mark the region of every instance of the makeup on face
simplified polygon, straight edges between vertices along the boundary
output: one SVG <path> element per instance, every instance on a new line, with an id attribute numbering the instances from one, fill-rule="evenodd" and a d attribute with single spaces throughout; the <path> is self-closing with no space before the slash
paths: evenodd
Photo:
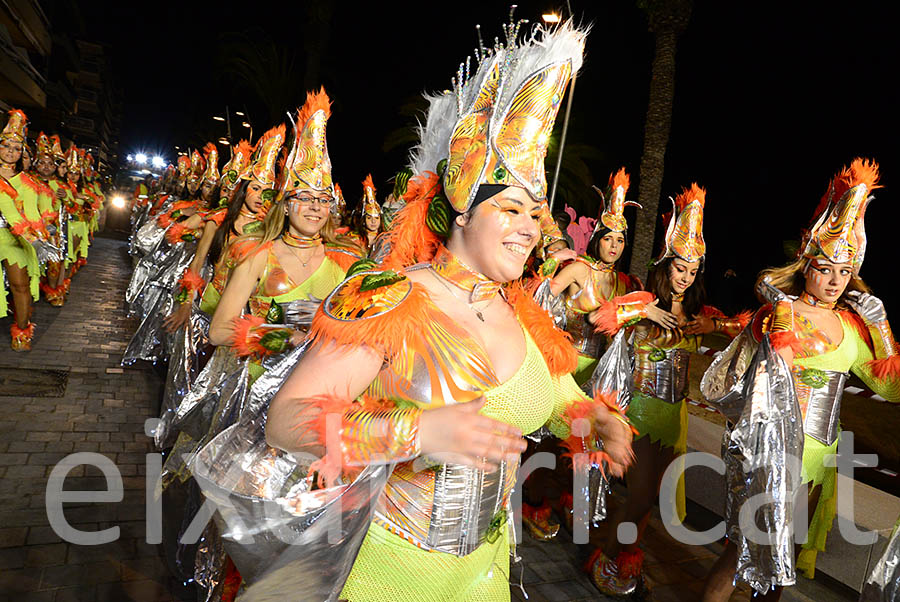
<path id="1" fill-rule="evenodd" d="M 684 293 L 693 283 L 699 270 L 699 261 L 693 262 L 688 262 L 676 257 L 670 264 L 669 273 L 670 285 L 675 293 Z"/>
<path id="2" fill-rule="evenodd" d="M 609 232 L 601 238 L 600 242 L 599 259 L 605 263 L 609 264 L 613 263 L 620 258 L 625 244 L 625 238 L 620 232 Z"/>
<path id="3" fill-rule="evenodd" d="M 287 205 L 291 226 L 303 235 L 314 235 L 323 227 L 328 217 L 330 205 L 332 200 L 330 195 L 326 192 L 304 191 L 287 199 Z"/>
<path id="4" fill-rule="evenodd" d="M 533 200 L 523 188 L 509 187 L 474 207 L 464 222 L 457 221 L 463 228 L 464 248 L 459 248 L 455 251 L 469 265 L 489 278 L 499 282 L 507 282 L 521 277 L 525 262 L 539 241 L 540 231 L 538 223 L 540 215 L 540 205 Z"/>
<path id="5" fill-rule="evenodd" d="M 833 302 L 838 300 L 845 290 L 852 276 L 852 267 L 850 263 L 840 264 L 835 264 L 825 260 L 813 259 L 804 273 L 806 280 L 805 291 L 824 302 Z"/>

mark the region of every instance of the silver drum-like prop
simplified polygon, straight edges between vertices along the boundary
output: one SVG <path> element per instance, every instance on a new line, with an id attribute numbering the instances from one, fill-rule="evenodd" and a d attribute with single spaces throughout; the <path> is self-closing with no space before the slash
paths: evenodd
<path id="1" fill-rule="evenodd" d="M 337 600 L 370 524 L 374 505 L 383 489 L 390 471 L 390 465 L 373 465 L 366 468 L 350 483 L 326 489 L 310 491 L 307 479 L 311 457 L 299 459 L 266 445 L 262 431 L 246 424 L 236 424 L 219 434 L 192 460 L 190 467 L 205 496 L 216 504 L 218 511 L 214 518 L 225 542 L 225 548 L 247 585 L 242 602 L 274 601 L 329 602 Z"/>

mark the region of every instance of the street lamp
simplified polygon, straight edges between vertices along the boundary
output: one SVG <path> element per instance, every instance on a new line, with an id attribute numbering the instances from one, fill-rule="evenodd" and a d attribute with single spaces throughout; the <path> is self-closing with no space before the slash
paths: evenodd
<path id="1" fill-rule="evenodd" d="M 148 158 L 146 154 L 141 152 L 136 154 L 135 153 L 134 159 L 137 163 L 142 164 L 142 165 L 147 163 Z"/>
<path id="2" fill-rule="evenodd" d="M 555 24 L 560 22 L 561 19 L 558 13 L 550 12 L 552 13 L 546 13 L 542 15 L 543 21 L 548 24 Z"/>
<path id="3" fill-rule="evenodd" d="M 217 121 L 225 122 L 227 120 L 223 117 L 219 116 L 213 116 L 212 118 Z"/>
<path id="4" fill-rule="evenodd" d="M 157 155 L 153 157 L 151 163 L 154 168 L 160 169 L 165 167 L 165 161 L 162 157 Z"/>

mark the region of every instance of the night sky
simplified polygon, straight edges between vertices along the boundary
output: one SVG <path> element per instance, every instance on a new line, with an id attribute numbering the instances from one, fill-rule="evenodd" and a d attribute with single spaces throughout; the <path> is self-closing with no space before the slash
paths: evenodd
<path id="1" fill-rule="evenodd" d="M 694 181 L 708 188 L 705 233 L 708 245 L 707 282 L 714 301 L 753 307 L 749 289 L 757 272 L 765 266 L 786 263 L 781 241 L 798 238 L 832 175 L 857 155 L 879 160 L 885 185 L 867 211 L 868 253 L 862 276 L 897 314 L 900 296 L 893 284 L 896 226 L 900 214 L 891 184 L 898 180 L 897 51 L 891 2 L 732 2 L 697 0 L 690 24 L 679 45 L 672 134 L 666 157 L 665 197 Z M 115 75 L 125 101 L 120 154 L 141 149 L 174 157 L 174 145 L 198 144 L 200 134 L 225 133 L 211 115 L 223 113 L 225 105 L 248 112 L 257 135 L 273 124 L 264 102 L 230 77 L 227 65 L 230 39 L 240 33 L 295 60 L 291 81 L 277 90 L 287 112 L 302 103 L 305 83 L 324 84 L 334 103 L 328 133 L 335 178 L 351 204 L 360 194 L 360 181 L 371 170 L 382 199 L 390 189 L 389 179 L 405 162 L 406 146 L 384 152 L 391 133 L 412 122 L 400 109 L 423 91 L 447 89 L 456 67 L 475 47 L 475 23 L 480 23 L 487 39 L 499 34 L 508 11 L 508 3 L 483 1 L 446 3 L 398 2 L 324 4 L 251 2 L 224 9 L 217 3 L 190 2 L 146 4 L 138 16 L 132 3 L 83 3 L 90 36 L 112 44 Z M 571 2 L 576 18 L 593 25 L 575 95 L 569 143 L 593 145 L 599 152 L 588 161 L 595 183 L 603 185 L 610 172 L 624 165 L 632 175 L 632 194 L 636 198 L 653 44 L 644 16 L 632 0 Z M 552 2 L 519 2 L 518 17 L 534 19 L 554 7 Z M 729 267 L 738 271 L 737 296 L 728 293 L 720 275 Z M 309 71 L 308 49 L 321 49 L 318 75 Z M 309 26 L 312 13 L 318 14 L 319 22 Z M 595 214 L 597 207 L 577 207 Z"/>

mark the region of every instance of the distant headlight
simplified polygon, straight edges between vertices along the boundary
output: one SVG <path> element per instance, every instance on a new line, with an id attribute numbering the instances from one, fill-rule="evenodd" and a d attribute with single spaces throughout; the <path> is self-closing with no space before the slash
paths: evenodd
<path id="1" fill-rule="evenodd" d="M 124 197 L 120 195 L 113 196 L 111 201 L 113 206 L 117 209 L 122 209 L 126 207 L 127 203 Z"/>

